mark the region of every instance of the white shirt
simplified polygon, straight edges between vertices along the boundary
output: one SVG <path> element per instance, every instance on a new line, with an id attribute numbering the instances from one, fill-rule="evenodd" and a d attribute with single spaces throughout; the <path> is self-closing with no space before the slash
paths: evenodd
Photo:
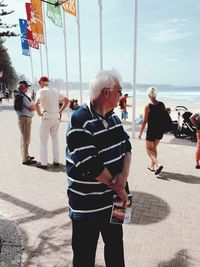
<path id="1" fill-rule="evenodd" d="M 199 109 L 194 113 L 200 115 L 200 109 Z"/>
<path id="2" fill-rule="evenodd" d="M 51 119 L 55 118 L 59 118 L 59 101 L 62 101 L 65 97 L 60 94 L 56 89 L 45 86 L 45 87 L 40 89 L 37 94 L 36 99 L 36 103 L 39 99 L 41 108 L 44 113 L 42 117 L 43 117 L 43 119 L 47 118 Z"/>

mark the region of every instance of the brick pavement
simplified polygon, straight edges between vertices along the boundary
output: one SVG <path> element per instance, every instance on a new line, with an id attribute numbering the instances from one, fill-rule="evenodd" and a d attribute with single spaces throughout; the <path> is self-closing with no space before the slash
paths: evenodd
<path id="1" fill-rule="evenodd" d="M 145 150 L 144 140 L 132 139 L 133 151 L 133 157 L 129 180 L 130 188 L 133 193 L 133 215 L 131 224 L 124 226 L 124 239 L 126 263 L 126 267 L 200 267 L 200 171 L 194 168 L 194 150 L 196 144 L 188 140 L 179 140 L 170 135 L 165 135 L 159 147 L 159 160 L 165 166 L 159 178 L 147 170 L 148 160 Z M 26 267 L 62 267 L 71 266 L 72 254 L 70 244 L 71 224 L 67 214 L 66 182 L 64 166 L 65 132 L 67 121 L 67 113 L 64 114 L 59 133 L 60 137 L 61 159 L 62 166 L 57 169 L 51 167 L 46 171 L 35 167 L 25 166 L 20 163 L 19 138 L 19 133 L 16 116 L 10 104 L 6 103 L 0 107 L 1 134 L 0 139 L 1 162 L 0 167 L 0 215 L 16 223 L 22 235 L 23 243 L 21 266 Z M 39 144 L 39 118 L 35 115 L 32 126 L 32 142 L 30 146 L 30 151 L 38 160 Z M 105 267 L 103 257 L 103 245 L 100 238 L 97 252 L 96 267 Z M 51 162 L 51 147 L 49 142 L 49 162 Z M 127 133 L 131 133 L 130 125 L 126 124 Z"/>

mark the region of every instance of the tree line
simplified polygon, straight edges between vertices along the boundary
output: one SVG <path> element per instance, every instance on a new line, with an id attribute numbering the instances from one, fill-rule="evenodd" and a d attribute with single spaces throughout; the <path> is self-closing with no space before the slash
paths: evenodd
<path id="1" fill-rule="evenodd" d="M 12 38 L 18 36 L 13 29 L 18 25 L 14 24 L 8 25 L 9 24 L 3 22 L 3 17 L 11 14 L 15 11 L 14 10 L 8 11 L 6 10 L 7 6 L 4 2 L 3 0 L 0 0 L 0 90 L 4 91 L 7 87 L 11 92 L 13 90 L 12 89 L 15 85 L 18 79 L 18 77 L 14 68 L 13 68 L 11 60 L 7 50 L 3 43 L 5 43 L 7 38 Z"/>

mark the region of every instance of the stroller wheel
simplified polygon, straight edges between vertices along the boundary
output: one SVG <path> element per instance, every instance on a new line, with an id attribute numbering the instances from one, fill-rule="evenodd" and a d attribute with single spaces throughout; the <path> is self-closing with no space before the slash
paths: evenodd
<path id="1" fill-rule="evenodd" d="M 176 132 L 175 130 L 174 135 L 176 138 L 181 138 L 181 133 L 177 131 Z"/>

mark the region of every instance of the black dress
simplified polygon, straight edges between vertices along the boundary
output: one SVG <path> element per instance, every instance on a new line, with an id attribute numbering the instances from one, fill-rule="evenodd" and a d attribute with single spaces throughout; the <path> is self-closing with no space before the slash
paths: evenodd
<path id="1" fill-rule="evenodd" d="M 149 104 L 149 108 L 150 110 L 148 116 L 148 124 L 146 136 L 146 140 L 150 141 L 161 140 L 163 136 L 163 128 L 162 130 L 163 121 L 162 123 L 163 117 L 163 111 L 165 108 L 164 104 L 161 102 L 159 101 L 155 104 Z"/>

